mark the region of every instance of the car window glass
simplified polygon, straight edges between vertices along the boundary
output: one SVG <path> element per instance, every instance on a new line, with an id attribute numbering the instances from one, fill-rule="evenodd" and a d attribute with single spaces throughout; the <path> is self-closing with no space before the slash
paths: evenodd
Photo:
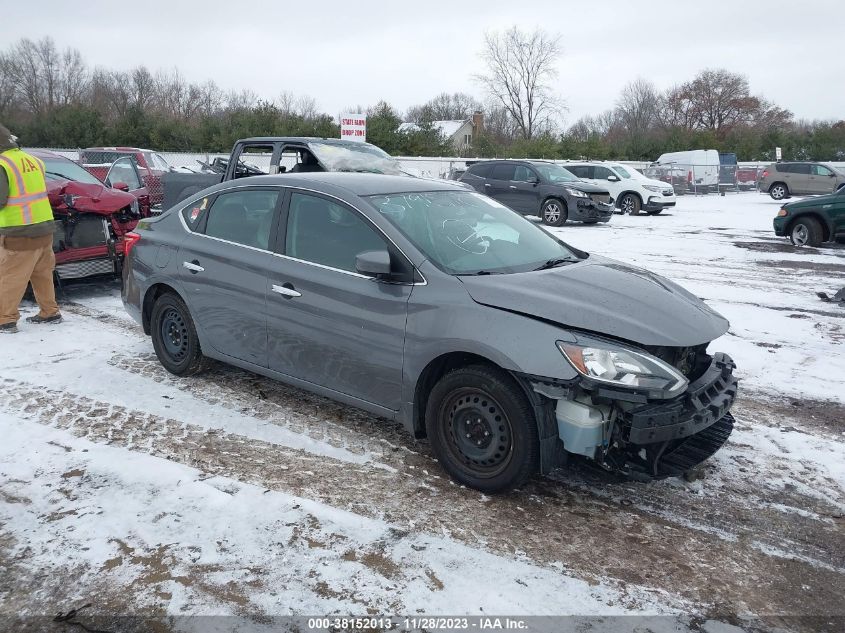
<path id="1" fill-rule="evenodd" d="M 208 212 L 205 235 L 260 249 L 269 250 L 272 225 L 279 193 L 278 190 L 266 189 L 256 189 L 254 190 L 243 190 L 220 194 L 213 203 Z"/>
<path id="2" fill-rule="evenodd" d="M 493 167 L 491 176 L 490 177 L 495 180 L 501 180 L 510 181 L 514 179 L 515 166 L 511 164 L 498 164 Z"/>
<path id="3" fill-rule="evenodd" d="M 794 173 L 803 174 L 810 174 L 810 165 L 806 163 L 801 164 L 797 164 L 793 165 L 793 169 Z"/>
<path id="4" fill-rule="evenodd" d="M 117 183 L 124 183 L 129 186 L 129 190 L 135 190 L 142 187 L 141 183 L 134 165 L 133 158 L 125 157 L 115 161 L 109 170 L 107 177 L 107 184 L 113 186 Z"/>
<path id="5" fill-rule="evenodd" d="M 526 182 L 532 182 L 536 180 L 536 176 L 532 170 L 525 166 L 521 165 L 515 166 L 513 181 Z"/>
<path id="6" fill-rule="evenodd" d="M 491 169 L 491 164 L 481 163 L 473 165 L 468 169 L 468 173 L 480 177 L 485 178 L 489 176 Z"/>
<path id="7" fill-rule="evenodd" d="M 294 193 L 291 197 L 285 243 L 285 254 L 291 257 L 346 271 L 356 272 L 356 256 L 362 252 L 387 249 L 387 245 L 384 239 L 371 224 L 359 214 L 351 209 L 323 198 L 305 194 Z"/>
<path id="8" fill-rule="evenodd" d="M 578 178 L 592 178 L 592 168 L 588 166 L 567 166 L 567 170 L 569 171 Z"/>
<path id="9" fill-rule="evenodd" d="M 600 166 L 593 166 L 594 173 L 593 178 L 598 179 L 606 180 L 609 176 L 613 175 L 611 171 L 608 168 Z"/>
<path id="10" fill-rule="evenodd" d="M 210 201 L 210 197 L 206 197 L 192 203 L 183 209 L 181 213 L 186 223 L 191 230 L 196 230 L 200 224 L 207 209 Z"/>
<path id="11" fill-rule="evenodd" d="M 832 173 L 832 171 L 826 167 L 821 165 L 812 165 L 812 174 L 820 176 L 830 176 Z"/>
<path id="12" fill-rule="evenodd" d="M 162 155 L 157 153 L 152 153 L 152 162 L 151 167 L 157 170 L 164 171 L 169 171 L 170 167 L 169 165 Z"/>
<path id="13" fill-rule="evenodd" d="M 614 168 L 613 168 L 617 174 L 623 178 L 627 179 L 631 178 L 631 175 L 624 167 L 620 166 L 614 166 Z"/>

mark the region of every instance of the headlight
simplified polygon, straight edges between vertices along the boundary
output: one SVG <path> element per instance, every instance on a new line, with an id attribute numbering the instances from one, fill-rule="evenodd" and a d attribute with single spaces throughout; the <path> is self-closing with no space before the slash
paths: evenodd
<path id="1" fill-rule="evenodd" d="M 585 192 L 575 189 L 566 187 L 565 189 L 571 196 L 576 197 L 581 197 L 585 198 L 590 197 Z"/>
<path id="2" fill-rule="evenodd" d="M 663 186 L 651 185 L 643 185 L 643 188 L 649 191 L 656 192 L 661 192 L 664 188 Z"/>
<path id="3" fill-rule="evenodd" d="M 583 339 L 578 344 L 561 341 L 556 342 L 558 347 L 565 357 L 578 372 L 589 379 L 622 387 L 650 390 L 658 390 L 671 395 L 683 392 L 688 384 L 688 380 L 672 366 L 653 356 L 605 341 L 589 339 Z"/>
<path id="4" fill-rule="evenodd" d="M 778 217 L 786 217 L 788 214 L 788 210 L 785 208 L 781 208 L 778 213 L 777 216 Z"/>
<path id="5" fill-rule="evenodd" d="M 134 199 L 130 204 L 130 208 L 133 214 L 135 215 L 139 215 L 140 213 L 139 203 L 137 199 Z"/>

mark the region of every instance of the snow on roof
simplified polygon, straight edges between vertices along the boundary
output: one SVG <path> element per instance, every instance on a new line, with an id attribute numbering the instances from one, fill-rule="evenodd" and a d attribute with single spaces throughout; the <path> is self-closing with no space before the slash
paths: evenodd
<path id="1" fill-rule="evenodd" d="M 447 120 L 433 121 L 432 126 L 440 131 L 446 139 L 449 139 L 457 133 L 463 125 L 464 125 L 470 120 Z M 398 129 L 399 132 L 411 132 L 420 130 L 420 126 L 412 122 L 405 122 L 400 125 Z"/>

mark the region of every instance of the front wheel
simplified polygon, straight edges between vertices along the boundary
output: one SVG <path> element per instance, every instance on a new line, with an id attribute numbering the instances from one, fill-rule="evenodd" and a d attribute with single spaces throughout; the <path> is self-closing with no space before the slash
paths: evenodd
<path id="1" fill-rule="evenodd" d="M 564 225 L 568 217 L 568 212 L 564 203 L 556 199 L 551 199 L 544 202 L 541 212 L 541 216 L 544 223 L 550 226 L 558 227 Z"/>
<path id="2" fill-rule="evenodd" d="M 821 224 L 814 218 L 808 217 L 806 218 L 800 218 L 793 223 L 790 230 L 790 240 L 794 246 L 800 247 L 805 246 L 817 247 L 823 242 L 823 232 Z"/>
<path id="3" fill-rule="evenodd" d="M 771 198 L 778 201 L 788 197 L 788 190 L 785 184 L 781 183 L 775 183 L 770 189 L 769 193 Z"/>
<path id="4" fill-rule="evenodd" d="M 520 485 L 539 470 L 539 439 L 534 413 L 525 395 L 511 377 L 502 370 L 481 365 L 475 365 L 454 370 L 439 380 L 429 396 L 426 411 L 426 431 L 434 453 L 446 472 L 459 483 L 486 493 L 504 492 Z"/>
<path id="5" fill-rule="evenodd" d="M 160 362 L 169 372 L 179 376 L 189 376 L 201 372 L 206 366 L 206 360 L 202 353 L 194 324 L 187 307 L 180 297 L 172 293 L 167 293 L 156 299 L 151 316 L 151 333 L 154 350 Z"/>
<path id="6" fill-rule="evenodd" d="M 639 197 L 630 193 L 623 196 L 619 204 L 622 214 L 638 215 L 641 208 L 641 203 Z"/>

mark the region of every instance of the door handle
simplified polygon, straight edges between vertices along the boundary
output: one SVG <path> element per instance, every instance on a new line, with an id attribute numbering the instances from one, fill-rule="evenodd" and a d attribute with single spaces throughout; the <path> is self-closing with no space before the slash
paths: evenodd
<path id="1" fill-rule="evenodd" d="M 484 186 L 487 187 L 491 187 L 491 184 L 487 183 L 486 182 Z"/>
<path id="2" fill-rule="evenodd" d="M 283 296 L 287 298 L 293 298 L 302 296 L 300 292 L 296 291 L 291 284 L 288 283 L 283 285 L 272 285 L 272 291 Z"/>
<path id="3" fill-rule="evenodd" d="M 203 271 L 205 270 L 202 266 L 201 267 L 195 259 L 193 262 L 183 262 L 183 267 L 193 273 L 205 272 Z"/>
<path id="4" fill-rule="evenodd" d="M 511 185 L 508 187 L 511 189 L 517 189 L 517 186 Z"/>

